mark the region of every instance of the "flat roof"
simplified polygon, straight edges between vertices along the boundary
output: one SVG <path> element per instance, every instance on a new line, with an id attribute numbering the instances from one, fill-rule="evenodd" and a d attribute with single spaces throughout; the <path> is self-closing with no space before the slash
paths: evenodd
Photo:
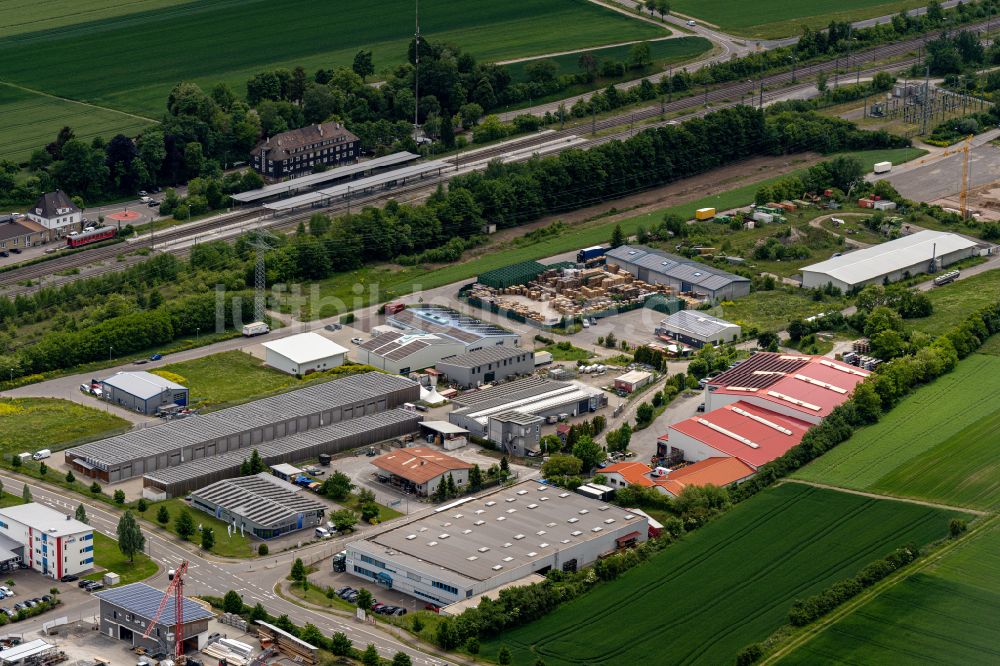
<path id="1" fill-rule="evenodd" d="M 544 420 L 538 416 L 514 410 L 510 410 L 489 416 L 490 419 L 495 419 L 501 422 L 512 423 L 520 425 L 532 425 Z"/>
<path id="2" fill-rule="evenodd" d="M 269 185 L 250 191 L 232 195 L 233 200 L 244 203 L 263 199 L 291 192 L 300 189 L 316 186 L 329 181 L 351 176 L 372 169 L 395 165 L 418 159 L 420 156 L 409 152 L 403 151 L 366 161 L 334 168 L 323 172 L 311 174 Z"/>
<path id="3" fill-rule="evenodd" d="M 4 650 L 0 651 L 0 662 L 17 662 L 42 653 L 47 651 L 56 649 L 56 646 L 41 639 L 36 639 L 31 641 L 19 644 Z"/>
<path id="4" fill-rule="evenodd" d="M 601 395 L 601 390 L 576 382 L 559 382 L 533 376 L 501 384 L 484 390 L 467 393 L 452 398 L 452 402 L 460 406 L 451 414 L 465 416 L 485 426 L 490 416 L 505 412 L 515 411 L 533 414 L 584 401 Z"/>
<path id="5" fill-rule="evenodd" d="M 637 370 L 633 370 L 615 378 L 615 381 L 621 381 L 627 383 L 637 383 L 648 379 L 652 377 L 652 373 L 645 371 Z"/>
<path id="6" fill-rule="evenodd" d="M 347 353 L 347 349 L 318 333 L 314 332 L 307 332 L 263 343 L 263 347 L 290 360 L 294 363 L 299 364 L 307 363 Z"/>
<path id="7" fill-rule="evenodd" d="M 762 465 L 779 457 L 799 443 L 807 430 L 812 427 L 811 423 L 790 417 L 741 401 L 731 404 L 671 425 L 669 429 L 689 436 L 728 456 L 736 458 L 756 469 Z"/>
<path id="8" fill-rule="evenodd" d="M 441 434 L 465 434 L 469 432 L 468 430 L 460 427 L 447 421 L 423 421 L 419 425 Z"/>
<path id="9" fill-rule="evenodd" d="M 279 463 L 271 466 L 270 467 L 273 471 L 288 475 L 295 475 L 303 473 L 304 471 L 288 463 Z"/>
<path id="10" fill-rule="evenodd" d="M 421 305 L 422 306 L 408 308 L 388 316 L 387 319 L 401 327 L 416 329 L 428 333 L 444 335 L 465 343 L 473 343 L 487 337 L 519 337 L 518 334 L 492 323 L 467 315 L 447 306 Z"/>
<path id="11" fill-rule="evenodd" d="M 925 261 L 929 264 L 932 257 L 945 255 L 956 251 L 974 248 L 979 243 L 956 234 L 931 230 L 924 230 L 913 234 L 869 247 L 852 251 L 825 261 L 803 267 L 802 272 L 822 273 L 847 284 L 857 284 L 875 279 L 892 272 L 905 269 Z"/>
<path id="12" fill-rule="evenodd" d="M 47 506 L 36 502 L 7 507 L 0 509 L 0 516 L 5 517 L 43 532 L 51 536 L 66 536 L 94 530 L 91 526 L 75 519 L 71 514 L 58 511 Z"/>
<path id="13" fill-rule="evenodd" d="M 128 462 L 237 434 L 253 428 L 272 424 L 277 421 L 315 414 L 414 386 L 414 382 L 403 377 L 376 372 L 368 372 L 325 382 L 202 415 L 168 422 L 69 449 L 65 453 L 84 459 L 96 468 L 107 469 L 112 465 Z"/>
<path id="14" fill-rule="evenodd" d="M 278 526 L 302 513 L 325 511 L 326 505 L 312 498 L 308 494 L 295 492 L 261 476 L 272 476 L 265 471 L 257 475 L 233 478 L 219 481 L 191 493 L 192 500 L 199 499 L 216 505 L 230 512 L 265 528 Z"/>
<path id="15" fill-rule="evenodd" d="M 427 447 L 412 447 L 394 451 L 375 458 L 370 462 L 378 468 L 417 484 L 423 484 L 438 476 L 453 471 L 474 468 L 472 464 Z"/>
<path id="16" fill-rule="evenodd" d="M 563 549 L 572 547 L 623 528 L 647 530 L 645 519 L 624 509 L 597 501 L 567 490 L 533 481 L 524 482 L 481 495 L 452 508 L 419 518 L 351 545 L 365 544 L 367 552 L 390 551 L 393 559 L 402 558 L 417 567 L 449 570 L 471 580 L 483 581 Z"/>
<path id="17" fill-rule="evenodd" d="M 514 358 L 526 354 L 533 358 L 534 352 L 523 348 L 501 345 L 488 347 L 442 360 L 439 364 L 465 368 L 473 368 Z"/>
<path id="18" fill-rule="evenodd" d="M 698 338 L 707 338 L 730 329 L 740 329 L 739 325 L 735 324 L 700 311 L 693 311 L 684 309 L 672 314 L 662 320 L 661 324 Z"/>
<path id="19" fill-rule="evenodd" d="M 149 621 L 153 619 L 165 593 L 145 583 L 137 582 L 100 591 L 94 594 L 99 598 L 133 613 Z M 185 596 L 183 600 L 183 616 L 185 625 L 189 623 L 214 617 L 214 613 L 207 610 L 200 604 Z M 169 602 L 164 607 L 158 623 L 167 627 L 176 625 L 177 621 L 174 603 Z"/>
<path id="20" fill-rule="evenodd" d="M 431 172 L 454 166 L 446 161 L 432 161 L 413 165 L 363 178 L 317 191 L 292 197 L 275 202 L 264 204 L 264 208 L 278 212 L 316 203 L 336 197 L 341 196 L 390 183 L 400 179 L 424 175 Z"/>
<path id="21" fill-rule="evenodd" d="M 102 380 L 101 383 L 123 391 L 142 399 L 149 399 L 155 397 L 168 390 L 187 390 L 183 386 L 158 375 L 144 371 L 123 371 Z"/>

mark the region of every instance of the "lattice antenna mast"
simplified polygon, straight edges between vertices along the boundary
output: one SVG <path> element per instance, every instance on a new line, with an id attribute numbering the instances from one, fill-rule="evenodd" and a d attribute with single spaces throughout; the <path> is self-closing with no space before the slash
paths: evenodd
<path id="1" fill-rule="evenodd" d="M 265 254 L 271 248 L 267 241 L 270 235 L 259 226 L 255 233 L 254 240 L 249 244 L 255 249 L 254 292 L 254 322 L 265 322 L 265 311 L 266 299 L 265 295 L 266 285 L 266 273 Z"/>
<path id="2" fill-rule="evenodd" d="M 419 0 L 415 0 L 415 61 L 414 84 L 415 107 L 414 112 L 414 128 L 419 127 L 419 72 L 420 50 L 419 10 Z"/>

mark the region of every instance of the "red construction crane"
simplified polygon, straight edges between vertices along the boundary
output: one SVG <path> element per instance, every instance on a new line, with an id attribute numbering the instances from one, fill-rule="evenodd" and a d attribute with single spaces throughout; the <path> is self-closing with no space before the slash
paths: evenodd
<path id="1" fill-rule="evenodd" d="M 188 562 L 183 560 L 176 569 L 154 616 L 151 620 L 142 638 L 148 639 L 154 627 L 158 622 L 172 595 L 175 603 L 175 645 L 174 660 L 176 664 L 183 664 L 185 660 L 184 653 L 184 634 L 183 605 L 184 601 L 183 584 L 183 576 L 187 572 Z"/>

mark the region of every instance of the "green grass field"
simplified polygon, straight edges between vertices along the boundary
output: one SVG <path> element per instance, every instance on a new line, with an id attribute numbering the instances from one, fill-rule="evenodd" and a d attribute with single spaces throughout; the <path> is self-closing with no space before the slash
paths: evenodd
<path id="1" fill-rule="evenodd" d="M 84 442 L 124 432 L 130 429 L 129 421 L 99 410 L 65 400 L 49 398 L 0 399 L 0 454 L 8 461 L 11 454 L 27 451 L 32 452 L 44 448 L 59 450 Z"/>
<path id="2" fill-rule="evenodd" d="M 187 361 L 166 365 L 152 371 L 156 374 L 163 372 L 172 373 L 180 377 L 179 382 L 190 389 L 191 403 L 215 407 L 229 403 L 245 401 L 251 397 L 270 393 L 293 387 L 302 382 L 294 377 L 265 366 L 261 360 L 241 351 L 228 351 Z"/>
<path id="3" fill-rule="evenodd" d="M 706 52 L 712 48 L 711 42 L 703 37 L 688 37 L 648 41 L 653 65 L 649 70 L 656 71 L 664 69 L 667 65 L 687 60 Z M 624 45 L 588 50 L 587 53 L 597 58 L 598 62 L 609 60 L 616 62 L 627 62 L 632 45 Z M 545 59 L 558 65 L 557 76 L 580 73 L 578 62 L 583 53 L 573 53 Z M 512 63 L 505 66 L 515 83 L 529 80 L 524 67 L 536 60 Z M 626 74 L 626 78 L 635 78 L 635 74 Z"/>
<path id="4" fill-rule="evenodd" d="M 16 162 L 26 162 L 34 150 L 41 148 L 54 139 L 59 130 L 64 126 L 73 127 L 76 137 L 89 143 L 96 135 L 109 138 L 120 131 L 133 136 L 152 122 L 110 110 L 102 109 L 78 103 L 50 97 L 0 83 L 0 115 L 5 119 L 0 134 L 4 145 L 6 158 Z"/>
<path id="5" fill-rule="evenodd" d="M 319 68 L 351 64 L 354 54 L 361 48 L 372 50 L 377 70 L 403 63 L 414 28 L 413 3 L 408 0 L 389 0 L 380 4 L 374 21 L 371 7 L 362 3 L 289 0 L 279 3 L 266 0 L 202 0 L 198 2 L 149 2 L 126 14 L 126 6 L 121 2 L 109 11 L 121 16 L 94 15 L 57 28 L 57 12 L 75 13 L 74 0 L 58 0 L 49 3 L 25 4 L 15 14 L 20 25 L 49 21 L 49 28 L 0 38 L 0 80 L 74 99 L 155 117 L 163 112 L 168 91 L 180 81 L 194 81 L 207 87 L 224 80 L 242 94 L 247 77 L 265 68 L 304 66 L 310 73 Z M 452 0 L 426 0 L 421 6 L 421 33 L 430 41 L 455 43 L 481 59 L 492 61 L 664 36 L 666 30 L 611 11 L 584 0 L 520 0 L 503 3 L 478 3 L 473 10 Z"/>
<path id="6" fill-rule="evenodd" d="M 901 10 L 925 6 L 923 0 L 844 0 L 835 4 L 818 0 L 803 0 L 799 2 L 788 2 L 784 0 L 757 0 L 753 2 L 733 2 L 729 0 L 678 0 L 671 5 L 673 10 L 681 14 L 698 18 L 716 25 L 728 32 L 755 38 L 772 38 L 801 34 L 802 25 L 808 25 L 814 28 L 826 27 L 831 20 L 852 21 L 897 13 Z"/>
<path id="7" fill-rule="evenodd" d="M 829 627 L 779 661 L 781 665 L 850 664 L 994 664 L 1000 662 L 1000 623 L 996 622 L 997 609 L 1000 605 L 1000 524 L 995 523 L 942 557 L 940 561 L 885 591 L 872 601 Z"/>
<path id="8" fill-rule="evenodd" d="M 145 554 L 140 553 L 135 555 L 132 562 L 119 550 L 117 541 L 94 530 L 94 552 L 95 564 L 102 571 L 84 576 L 85 579 L 102 580 L 105 572 L 114 572 L 121 576 L 120 584 L 124 584 L 141 581 L 154 575 L 157 571 L 157 564 Z"/>
<path id="9" fill-rule="evenodd" d="M 906 321 L 907 326 L 913 329 L 936 335 L 965 316 L 981 307 L 994 303 L 1000 291 L 1000 270 L 994 269 L 939 287 L 935 287 L 926 293 L 935 307 L 931 316 Z"/>
<path id="10" fill-rule="evenodd" d="M 159 525 L 156 521 L 159 507 L 166 506 L 170 515 L 170 520 L 166 529 L 180 538 L 175 529 L 176 521 L 182 510 L 187 509 L 193 518 L 196 527 L 200 525 L 214 530 L 215 544 L 210 552 L 223 557 L 238 557 L 242 558 L 251 557 L 256 554 L 256 550 L 251 547 L 251 539 L 247 536 L 241 536 L 238 531 L 231 536 L 227 536 L 227 523 L 220 520 L 202 511 L 192 508 L 187 502 L 180 498 L 174 498 L 158 502 L 151 502 L 143 517 L 154 524 Z M 190 542 L 200 546 L 200 533 L 196 530 L 195 534 L 190 537 Z"/>
<path id="11" fill-rule="evenodd" d="M 539 657 L 549 666 L 640 663 L 731 664 L 737 652 L 747 644 L 764 638 L 787 621 L 787 611 L 794 600 L 813 594 L 834 582 L 855 574 L 864 565 L 906 542 L 926 543 L 945 536 L 951 513 L 917 505 L 875 499 L 787 483 L 759 495 L 652 557 L 647 563 L 565 605 L 545 617 L 483 645 L 483 656 L 493 659 L 502 642 L 511 648 L 514 664 L 532 664 Z"/>
<path id="12" fill-rule="evenodd" d="M 763 331 L 782 331 L 792 319 L 809 317 L 825 312 L 840 310 L 848 305 L 848 299 L 828 297 L 822 301 L 816 302 L 808 295 L 795 290 L 786 291 L 776 290 L 752 292 L 749 296 L 711 308 L 709 313 L 740 324 L 745 327 L 754 326 Z"/>
<path id="13" fill-rule="evenodd" d="M 956 370 L 919 389 L 896 406 L 877 424 L 857 431 L 853 437 L 796 473 L 799 478 L 856 489 L 931 500 L 943 503 L 987 509 L 1000 508 L 1000 406 L 995 399 L 1000 387 L 1000 357 L 982 354 L 974 354 L 960 362 Z"/>

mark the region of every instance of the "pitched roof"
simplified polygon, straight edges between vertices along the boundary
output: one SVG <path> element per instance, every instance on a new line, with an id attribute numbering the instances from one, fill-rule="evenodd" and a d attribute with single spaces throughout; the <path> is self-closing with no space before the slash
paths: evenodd
<path id="1" fill-rule="evenodd" d="M 123 371 L 100 381 L 101 383 L 121 390 L 142 399 L 148 399 L 159 395 L 166 390 L 184 390 L 186 387 L 155 374 L 144 371 Z"/>
<path id="2" fill-rule="evenodd" d="M 0 222 L 0 240 L 6 240 L 17 237 L 23 236 L 29 234 L 36 233 L 38 229 L 25 225 L 19 220 L 12 220 L 4 222 Z"/>
<path id="3" fill-rule="evenodd" d="M 165 593 L 143 582 L 137 582 L 97 592 L 96 596 L 133 613 L 147 620 L 152 620 Z M 213 617 L 212 613 L 196 602 L 186 597 L 183 600 L 183 610 L 184 624 Z M 169 627 L 176 624 L 175 603 L 169 601 L 164 607 L 158 623 Z"/>
<path id="4" fill-rule="evenodd" d="M 283 160 L 296 153 L 304 151 L 306 147 L 315 146 L 320 147 L 316 144 L 333 145 L 358 141 L 358 137 L 346 129 L 339 123 L 334 121 L 318 124 L 312 124 L 302 128 L 287 131 L 268 138 L 256 145 L 252 152 L 258 154 L 264 149 L 268 150 L 267 159 L 276 160 Z"/>
<path id="5" fill-rule="evenodd" d="M 682 433 L 705 444 L 725 455 L 737 458 L 755 469 L 766 463 L 779 457 L 801 441 L 804 434 L 813 425 L 804 421 L 779 414 L 743 401 L 739 401 L 715 410 L 671 425 L 669 431 Z"/>
<path id="6" fill-rule="evenodd" d="M 662 487 L 675 496 L 679 495 L 685 487 L 711 485 L 722 487 L 746 478 L 755 473 L 754 469 L 737 458 L 729 457 L 710 457 L 677 470 L 670 473 L 666 479 L 658 479 L 653 482 Z"/>
<path id="7" fill-rule="evenodd" d="M 632 264 L 677 280 L 689 283 L 711 290 L 716 290 L 736 282 L 749 282 L 748 278 L 730 273 L 695 260 L 641 246 L 624 245 L 609 251 L 605 254 L 612 263 Z"/>
<path id="8" fill-rule="evenodd" d="M 31 212 L 43 218 L 49 219 L 68 214 L 80 212 L 80 209 L 75 206 L 67 195 L 61 190 L 57 190 L 43 194 L 31 208 Z M 68 213 L 64 212 L 62 213 L 56 212 L 61 209 L 70 209 Z"/>
<path id="9" fill-rule="evenodd" d="M 501 345 L 497 346 L 487 347 L 443 360 L 441 364 L 457 367 L 468 368 L 474 368 L 491 363 L 500 362 L 526 354 L 533 355 L 534 351 L 516 347 Z"/>
<path id="10" fill-rule="evenodd" d="M 738 325 L 719 318 L 714 317 L 704 312 L 684 309 L 672 314 L 663 320 L 660 324 L 677 331 L 701 338 L 707 338 L 727 330 L 735 331 L 741 329 Z"/>
<path id="11" fill-rule="evenodd" d="M 255 475 L 222 480 L 193 492 L 192 496 L 204 501 L 210 502 L 246 519 L 264 527 L 276 527 L 302 513 L 324 512 L 326 506 L 304 493 L 297 492 L 279 479 L 266 472 Z"/>
<path id="12" fill-rule="evenodd" d="M 813 417 L 825 417 L 836 407 L 848 399 L 856 386 L 868 376 L 869 372 L 839 361 L 820 356 L 803 356 L 759 353 L 737 367 L 712 379 L 709 384 L 715 387 L 714 394 L 737 395 L 762 400 L 795 410 Z"/>
<path id="13" fill-rule="evenodd" d="M 615 473 L 619 475 L 630 485 L 634 485 L 652 487 L 656 484 L 646 476 L 652 471 L 647 465 L 637 462 L 623 462 L 614 464 L 598 470 L 599 474 Z"/>
<path id="14" fill-rule="evenodd" d="M 323 336 L 314 332 L 307 332 L 263 343 L 265 348 L 288 359 L 292 362 L 298 364 L 307 363 L 330 357 L 347 353 L 347 349 Z"/>
<path id="15" fill-rule="evenodd" d="M 878 278 L 893 271 L 905 269 L 925 261 L 929 263 L 934 256 L 940 256 L 976 246 L 976 242 L 956 234 L 931 230 L 924 230 L 916 233 L 870 247 L 853 251 L 818 263 L 803 267 L 802 272 L 822 273 L 848 284 L 854 284 Z"/>
<path id="16" fill-rule="evenodd" d="M 370 462 L 378 468 L 395 475 L 406 479 L 415 484 L 423 484 L 443 474 L 453 471 L 473 468 L 472 464 L 447 455 L 426 447 L 414 447 L 391 452 L 375 458 Z"/>
<path id="17" fill-rule="evenodd" d="M 362 343 L 359 347 L 373 354 L 394 361 L 400 361 L 431 346 L 454 345 L 461 344 L 454 340 L 443 338 L 433 334 L 417 333 L 401 333 L 397 331 L 387 331 Z M 456 346 L 456 350 L 462 348 Z"/>

